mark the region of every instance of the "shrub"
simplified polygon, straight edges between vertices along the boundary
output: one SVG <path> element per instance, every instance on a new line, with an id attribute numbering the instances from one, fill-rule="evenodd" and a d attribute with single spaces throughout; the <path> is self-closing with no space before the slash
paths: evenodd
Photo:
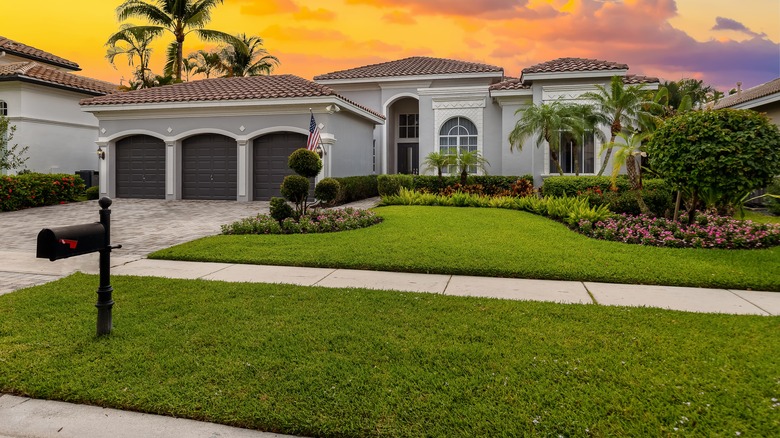
<path id="1" fill-rule="evenodd" d="M 84 192 L 84 184 L 82 179 L 76 175 L 60 174 L 49 174 L 31 173 L 17 176 L 0 176 L 0 211 L 12 211 L 26 208 L 50 205 L 74 201 Z"/>
<path id="2" fill-rule="evenodd" d="M 542 196 L 575 196 L 594 188 L 598 188 L 603 192 L 610 190 L 611 185 L 611 181 L 610 177 L 602 176 L 551 176 L 544 179 L 541 189 Z M 618 176 L 616 184 L 619 191 L 625 191 L 629 189 L 629 184 L 626 176 Z"/>
<path id="3" fill-rule="evenodd" d="M 766 197 L 767 201 L 767 207 L 770 212 L 776 215 L 780 215 L 780 199 L 775 198 L 771 197 Z M 780 178 L 775 178 L 774 182 L 767 188 L 767 193 L 770 194 L 780 196 Z"/>
<path id="4" fill-rule="evenodd" d="M 99 186 L 92 186 L 88 188 L 87 188 L 85 192 L 87 200 L 94 200 L 99 198 Z"/>
<path id="5" fill-rule="evenodd" d="M 692 111 L 667 119 L 660 128 L 655 131 L 646 146 L 651 166 L 675 188 L 691 190 L 694 201 L 705 198 L 707 206 L 735 206 L 744 195 L 768 185 L 776 175 L 780 174 L 780 130 L 763 114 L 750 110 L 718 109 L 720 110 Z"/>
<path id="6" fill-rule="evenodd" d="M 415 190 L 428 192 L 431 193 L 438 193 L 444 188 L 455 185 L 460 180 L 457 177 L 447 176 L 440 178 L 438 176 L 422 175 L 415 175 L 413 178 L 413 184 L 411 188 Z"/>
<path id="7" fill-rule="evenodd" d="M 343 209 L 322 210 L 308 213 L 303 215 L 296 221 L 292 216 L 279 221 L 268 215 L 259 215 L 255 217 L 246 218 L 221 227 L 223 234 L 296 234 L 321 233 L 351 230 L 363 228 L 380 223 L 383 219 L 372 211 L 347 208 Z"/>
<path id="8" fill-rule="evenodd" d="M 411 175 L 399 174 L 393 175 L 381 175 L 377 176 L 378 192 L 381 196 L 395 195 L 399 193 L 401 188 L 412 189 L 413 187 L 413 178 Z"/>
<path id="9" fill-rule="evenodd" d="M 336 179 L 332 178 L 323 178 L 315 187 L 314 194 L 315 198 L 326 204 L 333 202 L 337 197 L 339 193 L 340 188 L 340 184 Z"/>
<path id="10" fill-rule="evenodd" d="M 298 215 L 305 213 L 304 208 L 308 194 L 310 182 L 306 177 L 299 175 L 289 175 L 284 178 L 280 189 L 282 196 L 289 201 L 295 204 Z"/>
<path id="11" fill-rule="evenodd" d="M 377 184 L 377 175 L 368 175 L 366 176 L 355 176 L 334 178 L 339 182 L 340 186 L 339 193 L 335 201 L 336 204 L 348 203 L 360 200 L 379 196 Z"/>
<path id="12" fill-rule="evenodd" d="M 323 166 L 320 157 L 314 152 L 304 148 L 302 148 L 294 151 L 288 158 L 288 167 L 289 167 L 298 174 L 306 178 L 314 178 L 319 174 Z"/>
<path id="13" fill-rule="evenodd" d="M 279 222 L 283 221 L 283 220 L 294 216 L 294 212 L 292 207 L 282 198 L 272 197 L 270 201 L 270 216 L 274 219 Z"/>

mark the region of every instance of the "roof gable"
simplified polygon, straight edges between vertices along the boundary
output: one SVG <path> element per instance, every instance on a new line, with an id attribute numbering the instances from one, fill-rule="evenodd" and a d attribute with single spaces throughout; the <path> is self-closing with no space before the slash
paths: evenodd
<path id="1" fill-rule="evenodd" d="M 0 35 L 0 50 L 20 57 L 61 67 L 76 71 L 81 70 L 78 64 L 72 61 L 60 57 L 45 51 L 14 41 Z"/>
<path id="2" fill-rule="evenodd" d="M 609 61 L 594 59 L 565 57 L 567 58 L 560 58 L 531 66 L 522 70 L 523 75 L 531 73 L 552 73 L 575 72 L 584 72 L 614 70 L 628 70 L 628 65 Z"/>
<path id="3" fill-rule="evenodd" d="M 769 96 L 773 94 L 780 94 L 780 77 L 768 82 L 725 97 L 719 100 L 714 106 L 715 109 L 726 108 L 747 103 L 754 100 Z"/>
<path id="4" fill-rule="evenodd" d="M 419 76 L 488 73 L 496 73 L 496 76 L 502 76 L 504 70 L 500 67 L 478 63 L 431 57 L 411 57 L 403 59 L 365 66 L 323 74 L 313 77 L 316 81 L 339 80 Z"/>
<path id="5" fill-rule="evenodd" d="M 0 65 L 0 81 L 11 81 L 16 80 L 26 82 L 32 82 L 47 86 L 51 86 L 94 95 L 103 95 L 118 92 L 118 87 L 114 84 L 77 75 L 31 61 L 32 62 L 24 62 Z"/>

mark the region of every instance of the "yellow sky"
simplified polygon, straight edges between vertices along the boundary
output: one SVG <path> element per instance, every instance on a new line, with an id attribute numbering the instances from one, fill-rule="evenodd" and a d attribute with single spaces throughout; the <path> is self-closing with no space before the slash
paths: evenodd
<path id="1" fill-rule="evenodd" d="M 655 75 L 672 81 L 684 77 L 697 77 L 724 88 L 740 79 L 748 87 L 780 76 L 780 0 L 509 0 L 317 0 L 228 0 L 215 11 L 209 27 L 231 33 L 242 32 L 263 37 L 266 48 L 283 62 L 277 73 L 292 73 L 308 78 L 320 73 L 417 55 L 444 57 L 485 62 L 504 67 L 507 75 L 518 76 L 521 68 L 562 56 L 590 57 L 628 63 L 633 73 Z M 72 0 L 41 3 L 1 0 L 0 35 L 33 46 L 81 64 L 83 75 L 116 82 L 131 73 L 124 60 L 117 60 L 117 70 L 104 59 L 106 38 L 119 27 L 114 10 L 121 0 Z M 152 68 L 156 73 L 162 69 L 164 47 L 171 38 L 167 34 L 156 47 Z M 185 41 L 185 54 L 205 46 L 193 37 Z M 720 30 L 712 30 L 720 16 Z"/>

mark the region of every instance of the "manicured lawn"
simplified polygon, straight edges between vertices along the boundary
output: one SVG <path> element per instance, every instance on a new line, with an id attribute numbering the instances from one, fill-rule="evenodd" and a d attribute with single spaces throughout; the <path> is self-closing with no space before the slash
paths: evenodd
<path id="1" fill-rule="evenodd" d="M 773 436 L 779 428 L 778 317 L 695 314 L 644 308 L 626 308 L 510 301 L 395 292 L 124 277 L 115 277 L 114 333 L 107 338 L 94 337 L 97 277 L 78 274 L 57 282 L 0 296 L 0 392 L 178 416 L 291 434 L 328 437 L 407 436 L 455 437 L 536 435 L 541 436 Z"/>
<path id="2" fill-rule="evenodd" d="M 729 288 L 780 291 L 780 247 L 760 250 L 730 250 L 658 248 L 594 240 L 573 232 L 560 223 L 524 212 L 497 209 L 398 206 L 375 209 L 386 221 L 366 229 L 336 233 L 305 235 L 261 235 L 208 237 L 153 253 L 150 258 L 259 264 L 326 267 L 548 279 Z"/>
<path id="3" fill-rule="evenodd" d="M 745 220 L 750 220 L 754 222 L 761 223 L 773 223 L 777 224 L 780 223 L 780 216 L 776 216 L 759 212 L 751 211 L 745 211 Z M 733 216 L 737 219 L 741 219 L 738 213 Z"/>

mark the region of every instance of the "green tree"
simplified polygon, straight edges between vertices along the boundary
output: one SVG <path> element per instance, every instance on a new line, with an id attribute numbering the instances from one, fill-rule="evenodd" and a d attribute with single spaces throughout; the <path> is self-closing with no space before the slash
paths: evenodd
<path id="1" fill-rule="evenodd" d="M 183 49 L 186 36 L 193 33 L 203 40 L 236 44 L 238 48 L 243 44 L 233 36 L 223 32 L 205 29 L 205 25 L 211 20 L 211 13 L 214 8 L 223 2 L 223 0 L 156 0 L 152 3 L 144 0 L 127 0 L 116 9 L 118 19 L 122 21 L 132 18 L 139 18 L 147 20 L 152 25 L 142 26 L 132 26 L 119 32 L 125 32 L 129 29 L 135 29 L 140 32 L 144 31 L 161 33 L 169 32 L 174 36 L 174 40 L 168 47 L 167 52 L 168 60 L 165 73 L 170 73 L 177 81 L 181 81 L 183 68 Z"/>
<path id="2" fill-rule="evenodd" d="M 27 146 L 21 148 L 17 145 L 10 146 L 16 129 L 15 125 L 11 125 L 7 117 L 0 115 L 0 171 L 9 170 L 22 169 L 29 157 L 24 156 L 28 150 Z"/>
<path id="3" fill-rule="evenodd" d="M 263 41 L 260 37 L 254 36 L 248 36 L 244 33 L 236 35 L 237 41 L 230 43 L 219 52 L 220 63 L 219 68 L 226 77 L 237 77 L 267 75 L 279 64 L 279 60 L 275 57 L 269 54 L 263 47 Z"/>
<path id="4" fill-rule="evenodd" d="M 579 150 L 582 146 L 580 140 L 586 136 L 593 135 L 594 139 L 602 142 L 606 141 L 606 137 L 600 126 L 606 124 L 606 119 L 603 114 L 590 105 L 576 104 L 566 105 L 565 109 L 574 123 L 570 127 L 572 136 L 574 140 L 574 148 L 573 152 L 575 176 L 579 176 L 580 165 L 579 160 L 580 154 Z"/>
<path id="5" fill-rule="evenodd" d="M 561 132 L 582 132 L 582 122 L 575 116 L 571 104 L 555 101 L 548 104 L 531 105 L 527 108 L 517 110 L 515 114 L 522 114 L 509 136 L 510 150 L 522 150 L 524 141 L 528 138 L 533 138 L 537 147 L 546 142 L 549 148 L 551 158 L 555 164 L 560 175 L 564 174 L 559 162 L 559 157 Z"/>
<path id="6" fill-rule="evenodd" d="M 221 67 L 221 62 L 220 53 L 216 51 L 207 51 L 202 49 L 189 54 L 188 59 L 188 65 L 191 66 L 190 72 L 192 75 L 203 74 L 207 79 L 217 72 L 219 72 Z"/>
<path id="7" fill-rule="evenodd" d="M 644 201 L 642 194 L 641 164 L 637 157 L 646 156 L 642 144 L 648 137 L 648 133 L 632 133 L 620 132 L 617 137 L 622 141 L 605 145 L 604 147 L 611 147 L 615 148 L 615 153 L 613 159 L 613 166 L 611 180 L 613 189 L 616 189 L 616 180 L 621 167 L 625 165 L 626 171 L 632 192 L 634 193 L 641 212 L 644 214 L 650 214 L 650 210 Z"/>
<path id="8" fill-rule="evenodd" d="M 613 76 L 608 87 L 596 85 L 597 91 L 584 93 L 581 98 L 594 101 L 596 109 L 603 116 L 610 128 L 610 139 L 609 144 L 613 144 L 617 135 L 625 129 L 633 129 L 637 127 L 639 118 L 646 116 L 649 110 L 657 105 L 654 101 L 648 98 L 648 91 L 640 85 L 625 85 L 621 76 Z M 612 147 L 608 146 L 600 169 L 597 175 L 602 176 L 612 153 Z"/>
<path id="9" fill-rule="evenodd" d="M 453 161 L 453 156 L 439 152 L 431 152 L 426 156 L 423 164 L 426 166 L 426 170 L 431 170 L 435 169 L 440 180 L 443 179 L 443 173 L 446 168 L 447 170 L 449 166 L 454 164 Z"/>
<path id="10" fill-rule="evenodd" d="M 478 168 L 487 174 L 487 167 L 490 163 L 483 157 L 481 155 L 479 151 L 470 151 L 464 152 L 462 151 L 457 155 L 455 163 L 458 169 L 460 176 L 460 182 L 462 185 L 466 185 L 467 179 L 469 173 L 475 173 Z"/>
<path id="11" fill-rule="evenodd" d="M 115 62 L 115 57 L 122 55 L 126 56 L 129 66 L 135 67 L 133 74 L 134 79 L 130 81 L 131 85 L 137 83 L 133 89 L 138 88 L 148 88 L 153 86 L 153 75 L 149 67 L 149 63 L 152 52 L 150 45 L 153 40 L 162 33 L 162 30 L 145 27 L 135 27 L 128 24 L 124 24 L 120 27 L 120 31 L 111 36 L 106 44 L 107 48 L 106 58 L 116 69 Z"/>
<path id="12" fill-rule="evenodd" d="M 717 110 L 693 111 L 667 119 L 659 129 L 654 132 L 646 146 L 651 165 L 664 179 L 678 190 L 690 192 L 691 196 L 689 219 L 693 219 L 698 202 L 703 199 L 707 207 L 734 206 L 750 192 L 767 186 L 775 176 L 780 174 L 780 130 L 763 114 L 748 110 L 721 109 Z"/>

